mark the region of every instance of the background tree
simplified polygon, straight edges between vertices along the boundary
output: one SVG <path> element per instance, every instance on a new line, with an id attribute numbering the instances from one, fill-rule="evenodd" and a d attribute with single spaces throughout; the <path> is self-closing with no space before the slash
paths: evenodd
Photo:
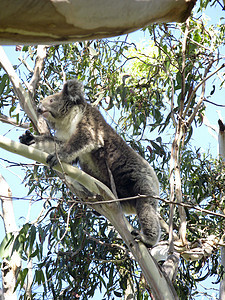
<path id="1" fill-rule="evenodd" d="M 34 98 L 36 104 L 43 97 L 61 88 L 63 80 L 77 77 L 84 81 L 87 95 L 93 104 L 98 105 L 108 120 L 135 150 L 145 157 L 156 169 L 161 185 L 160 215 L 165 222 L 163 226 L 162 242 L 154 251 L 165 246 L 167 254 L 175 253 L 179 259 L 179 266 L 173 282 L 180 299 L 190 299 L 202 293 L 197 284 L 213 274 L 219 282 L 224 272 L 219 262 L 220 240 L 223 236 L 224 184 L 224 164 L 219 160 L 214 160 L 200 149 L 195 149 L 192 140 L 194 129 L 202 125 L 207 102 L 213 102 L 214 93 L 223 85 L 224 72 L 223 67 L 224 25 L 208 26 L 205 21 L 193 18 L 181 25 L 161 25 L 148 27 L 145 32 L 149 34 L 149 46 L 144 48 L 130 42 L 129 38 L 114 40 L 102 40 L 48 47 L 39 86 Z M 46 298 L 88 298 L 93 296 L 97 288 L 106 294 L 108 298 L 130 293 L 139 299 L 147 298 L 146 285 L 141 275 L 140 269 L 117 233 L 104 217 L 96 215 L 69 192 L 64 182 L 59 180 L 53 171 L 37 164 L 33 166 L 22 166 L 27 169 L 24 181 L 29 188 L 28 194 L 32 201 L 42 200 L 45 206 L 41 217 L 34 222 L 24 223 L 16 239 L 15 246 L 20 245 L 20 251 L 24 262 L 17 281 L 22 298 L 28 271 L 26 264 L 32 259 L 34 276 L 31 288 L 31 297 L 35 297 L 35 285 L 42 285 L 43 289 L 37 290 Z M 8 75 L 2 71 L 0 89 L 1 87 L 2 120 L 33 129 L 30 119 L 33 111 L 27 116 L 18 111 L 18 98 L 14 95 Z M 26 81 L 33 83 L 35 78 L 39 78 L 37 68 L 32 69 L 37 53 L 37 47 L 23 47 L 21 54 L 22 65 L 16 67 L 26 88 Z M 219 83 L 210 81 L 217 76 L 222 79 Z M 129 218 L 133 225 L 137 226 L 136 218 Z M 20 71 L 23 64 L 27 69 Z M 201 4 L 207 5 L 207 0 Z"/>

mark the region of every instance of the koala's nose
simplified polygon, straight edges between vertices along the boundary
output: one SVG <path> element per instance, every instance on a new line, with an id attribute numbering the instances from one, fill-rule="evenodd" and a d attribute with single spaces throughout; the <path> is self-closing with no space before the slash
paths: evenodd
<path id="1" fill-rule="evenodd" d="M 37 108 L 37 112 L 41 114 L 43 111 L 43 105 L 40 103 Z"/>

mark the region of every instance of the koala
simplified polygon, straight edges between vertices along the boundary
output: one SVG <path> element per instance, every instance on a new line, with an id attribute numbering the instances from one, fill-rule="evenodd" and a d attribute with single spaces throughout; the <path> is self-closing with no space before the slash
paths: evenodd
<path id="1" fill-rule="evenodd" d="M 157 212 L 158 201 L 151 196 L 159 196 L 159 185 L 157 177 L 153 169 L 148 162 L 133 150 L 115 131 L 104 119 L 98 109 L 94 107 L 85 100 L 82 83 L 77 80 L 69 80 L 64 85 L 62 91 L 53 95 L 49 96 L 42 100 L 38 108 L 38 112 L 45 118 L 51 129 L 54 129 L 54 136 L 34 136 L 27 132 L 20 137 L 20 142 L 35 147 L 48 153 L 47 163 L 52 167 L 58 163 L 58 160 L 68 163 L 78 161 L 82 170 L 100 181 L 110 188 L 118 198 L 126 198 L 139 195 L 148 195 L 148 197 L 135 200 L 121 201 L 122 210 L 126 214 L 137 214 L 141 228 L 141 232 L 134 230 L 132 233 L 136 240 L 140 240 L 149 247 L 153 246 L 159 240 L 160 234 L 160 227 Z M 113 179 L 114 189 L 112 186 L 112 177 Z"/>

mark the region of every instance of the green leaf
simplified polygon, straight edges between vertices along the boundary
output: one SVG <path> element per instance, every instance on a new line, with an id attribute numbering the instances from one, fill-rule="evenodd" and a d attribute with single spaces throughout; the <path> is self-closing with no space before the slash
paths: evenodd
<path id="1" fill-rule="evenodd" d="M 28 268 L 27 268 L 23 269 L 23 270 L 19 272 L 17 280 L 14 291 L 16 290 L 19 284 L 20 284 L 21 287 L 23 287 L 24 283 L 25 280 L 28 272 Z"/>
<path id="2" fill-rule="evenodd" d="M 113 278 L 114 272 L 114 266 L 115 265 L 111 264 L 110 273 L 109 274 L 109 278 L 108 287 L 111 287 L 113 284 L 113 280 L 114 276 Z"/>
<path id="3" fill-rule="evenodd" d="M 160 156 L 164 153 L 164 149 L 156 143 L 154 141 L 150 141 L 152 145 L 156 151 L 156 153 L 160 155 Z"/>
<path id="4" fill-rule="evenodd" d="M 0 86 L 0 94 L 1 96 L 3 92 L 6 85 L 6 81 L 8 80 L 8 75 L 6 74 L 4 74 L 1 79 Z"/>
<path id="5" fill-rule="evenodd" d="M 45 277 L 43 272 L 40 268 L 39 270 L 36 270 L 35 273 L 35 279 L 38 284 L 38 285 L 42 285 L 45 281 Z"/>
<path id="6" fill-rule="evenodd" d="M 6 235 L 1 243 L 0 248 L 0 257 L 2 258 L 10 256 L 11 253 L 10 248 L 11 245 L 13 241 L 14 237 L 12 233 L 10 233 L 6 234 Z"/>
<path id="7" fill-rule="evenodd" d="M 33 246 L 36 236 L 36 228 L 33 224 L 30 229 L 29 236 L 29 252 L 28 256 L 30 256 L 32 252 Z"/>

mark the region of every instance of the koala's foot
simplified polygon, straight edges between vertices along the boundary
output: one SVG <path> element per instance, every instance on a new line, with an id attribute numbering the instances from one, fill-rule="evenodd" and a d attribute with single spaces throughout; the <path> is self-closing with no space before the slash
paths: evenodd
<path id="1" fill-rule="evenodd" d="M 24 144 L 29 146 L 35 143 L 35 139 L 31 132 L 28 129 L 27 131 L 26 129 L 25 134 L 23 134 L 23 135 L 19 137 L 20 143 Z"/>
<path id="2" fill-rule="evenodd" d="M 145 245 L 150 246 L 148 245 L 152 246 L 154 245 L 159 241 L 160 237 L 161 229 L 158 216 L 157 217 L 156 207 L 155 202 L 154 204 L 155 199 L 152 199 L 149 197 L 150 198 L 137 200 L 136 205 L 137 215 L 139 220 L 141 231 L 141 232 L 136 233 L 135 236 L 136 240 L 138 240 L 142 241 Z"/>
<path id="3" fill-rule="evenodd" d="M 49 154 L 46 160 L 46 162 L 51 166 L 49 167 L 53 167 L 58 164 L 58 159 L 56 153 L 52 154 Z"/>

